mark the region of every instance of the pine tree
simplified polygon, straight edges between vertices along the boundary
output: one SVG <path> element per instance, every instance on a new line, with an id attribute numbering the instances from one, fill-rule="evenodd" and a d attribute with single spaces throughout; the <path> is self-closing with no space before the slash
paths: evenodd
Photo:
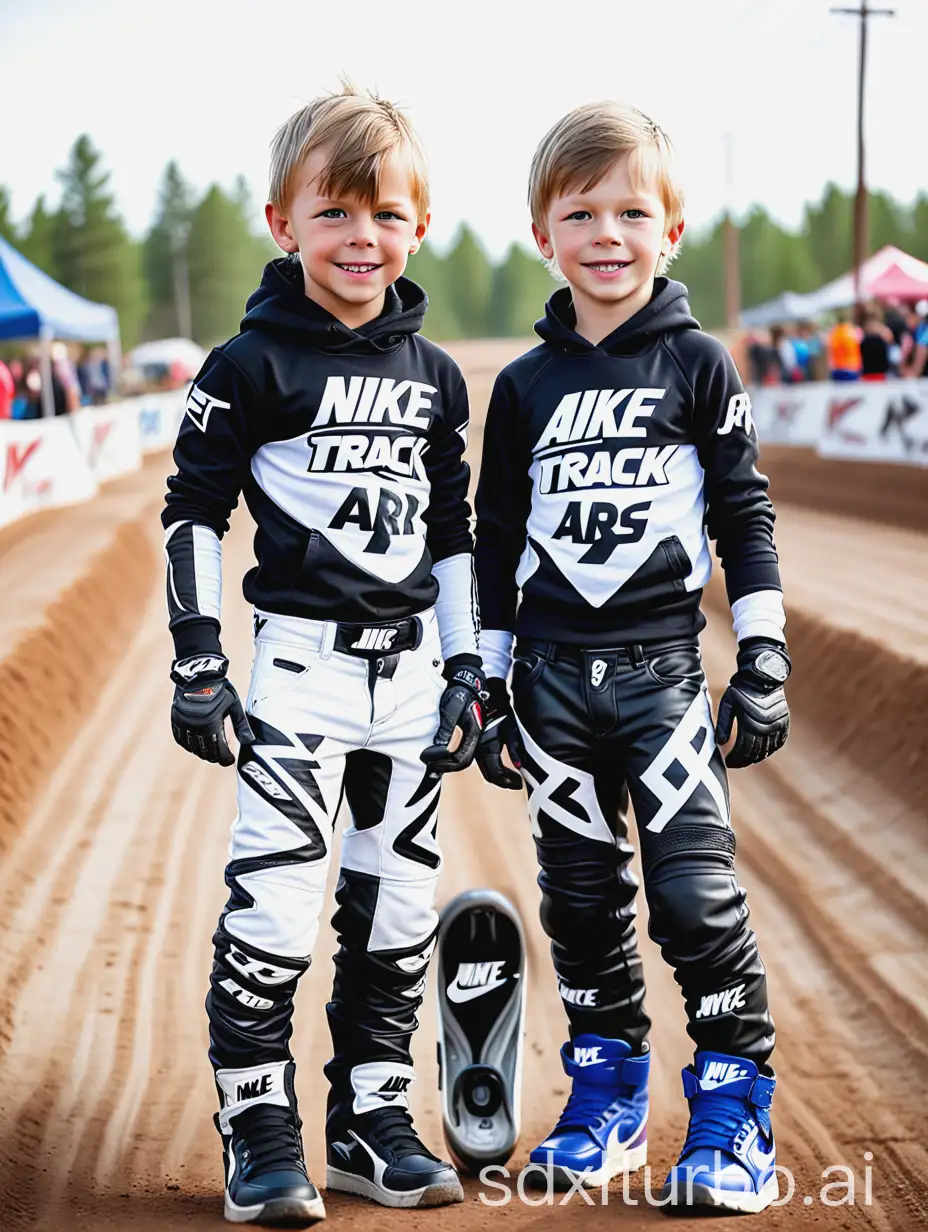
<path id="1" fill-rule="evenodd" d="M 806 243 L 806 258 L 815 275 L 812 286 L 818 286 L 839 277 L 851 269 L 853 262 L 853 202 L 850 194 L 844 193 L 835 183 L 828 183 L 820 202 L 805 207 L 802 230 Z"/>
<path id="2" fill-rule="evenodd" d="M 460 229 L 453 245 L 443 262 L 445 277 L 445 291 L 453 296 L 455 315 L 460 324 L 462 337 L 473 338 L 486 337 L 490 332 L 489 316 L 493 277 L 493 268 L 483 248 L 470 228 L 465 223 Z"/>
<path id="3" fill-rule="evenodd" d="M 144 292 L 139 247 L 128 234 L 108 189 L 109 173 L 101 169 L 101 156 L 87 135 L 81 135 L 71 149 L 67 168 L 57 173 L 62 186 L 62 199 L 53 230 L 53 259 L 57 277 L 65 286 L 88 299 L 114 306 L 119 314 L 122 345 L 127 349 L 136 342 L 144 311 Z"/>
<path id="4" fill-rule="evenodd" d="M 871 253 L 875 253 L 888 244 L 909 252 L 913 242 L 911 212 L 887 193 L 877 190 L 869 194 L 869 245 Z"/>
<path id="5" fill-rule="evenodd" d="M 172 160 L 166 167 L 160 185 L 156 218 L 143 244 L 143 265 L 148 288 L 149 312 L 144 332 L 150 339 L 172 336 L 191 337 L 191 330 L 188 243 L 195 203 L 195 195 L 191 185 L 185 180 L 176 162 Z"/>
<path id="6" fill-rule="evenodd" d="M 193 339 L 208 347 L 237 333 L 247 298 L 259 283 L 263 267 L 264 246 L 252 230 L 241 200 L 236 201 L 214 183 L 193 212 L 188 242 Z"/>
<path id="7" fill-rule="evenodd" d="M 724 252 L 724 221 L 720 220 L 693 237 L 687 232 L 679 255 L 668 268 L 668 276 L 685 284 L 689 293 L 689 301 L 695 316 L 705 328 L 712 328 L 724 325 L 726 314 Z"/>
<path id="8" fill-rule="evenodd" d="M 910 253 L 922 260 L 928 261 L 928 194 L 923 192 L 918 195 L 911 210 L 911 241 L 909 249 Z"/>
<path id="9" fill-rule="evenodd" d="M 17 244 L 17 233 L 10 214 L 10 195 L 8 189 L 0 184 L 0 236 L 13 246 Z"/>
<path id="10" fill-rule="evenodd" d="M 28 218 L 24 224 L 18 247 L 23 256 L 50 276 L 55 278 L 54 246 L 55 216 L 47 211 L 44 197 L 39 195 Z"/>
<path id="11" fill-rule="evenodd" d="M 488 331 L 492 336 L 507 337 L 531 337 L 534 323 L 543 313 L 545 304 L 557 285 L 538 256 L 534 256 L 514 242 L 502 262 L 494 269 L 488 318 Z"/>
<path id="12" fill-rule="evenodd" d="M 425 290 L 430 300 L 422 331 L 427 338 L 440 343 L 462 337 L 462 328 L 456 316 L 454 298 L 449 292 L 447 273 L 443 259 L 435 252 L 427 239 L 407 264 L 406 275 Z"/>

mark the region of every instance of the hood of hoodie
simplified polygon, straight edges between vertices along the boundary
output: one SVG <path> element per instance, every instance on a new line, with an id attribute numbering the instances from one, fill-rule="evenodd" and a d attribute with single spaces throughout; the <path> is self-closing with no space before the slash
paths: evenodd
<path id="1" fill-rule="evenodd" d="M 428 302 L 425 290 L 403 276 L 386 289 L 383 310 L 377 318 L 356 329 L 347 326 L 305 294 L 303 272 L 299 257 L 295 255 L 274 259 L 265 266 L 260 285 L 247 301 L 245 315 L 241 322 L 241 331 L 255 329 L 277 332 L 282 330 L 299 335 L 309 347 L 326 352 L 366 354 L 390 352 L 400 346 L 406 337 L 417 332 L 421 327 Z"/>
<path id="2" fill-rule="evenodd" d="M 653 294 L 648 304 L 596 345 L 576 333 L 576 318 L 570 289 L 566 287 L 556 291 L 547 302 L 544 317 L 535 323 L 535 331 L 547 342 L 571 353 L 602 352 L 612 355 L 634 354 L 643 350 L 654 341 L 654 336 L 672 331 L 699 328 L 699 323 L 692 315 L 687 298 L 687 289 L 684 284 L 659 276 L 655 281 Z"/>

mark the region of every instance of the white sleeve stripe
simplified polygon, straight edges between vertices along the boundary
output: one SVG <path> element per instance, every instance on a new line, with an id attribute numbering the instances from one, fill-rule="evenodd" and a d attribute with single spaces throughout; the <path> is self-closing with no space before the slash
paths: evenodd
<path id="1" fill-rule="evenodd" d="M 172 537 L 182 526 L 189 525 L 189 520 L 184 520 L 171 524 L 166 530 L 164 536 L 164 546 L 166 548 Z"/>
<path id="2" fill-rule="evenodd" d="M 171 592 L 179 610 L 184 611 L 186 610 L 177 593 L 174 578 L 173 563 L 168 557 L 168 580 Z"/>
<path id="3" fill-rule="evenodd" d="M 508 678 L 511 669 L 514 638 L 513 632 L 503 630 L 492 630 L 482 629 L 480 633 L 479 646 L 485 672 L 488 677 Z"/>
<path id="4" fill-rule="evenodd" d="M 221 593 L 222 587 L 221 544 L 214 531 L 210 527 L 193 523 L 194 581 L 196 593 L 196 606 L 199 614 L 221 620 Z"/>
<path id="5" fill-rule="evenodd" d="M 435 563 L 432 571 L 439 584 L 439 593 L 435 606 L 443 656 L 446 660 L 454 655 L 464 653 L 477 654 L 477 630 L 475 607 L 475 593 L 473 559 L 470 553 L 460 553 Z"/>
<path id="6" fill-rule="evenodd" d="M 743 597 L 732 603 L 733 629 L 736 637 L 739 642 L 748 637 L 757 636 L 771 637 L 775 640 L 785 641 L 784 630 L 786 621 L 782 591 L 769 590 L 754 592 Z"/>

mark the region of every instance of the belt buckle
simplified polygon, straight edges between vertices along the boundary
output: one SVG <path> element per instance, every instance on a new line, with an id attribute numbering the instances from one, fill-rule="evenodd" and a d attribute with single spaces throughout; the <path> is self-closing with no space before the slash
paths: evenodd
<path id="1" fill-rule="evenodd" d="M 354 639 L 349 641 L 352 652 L 369 656 L 390 654 L 394 643 L 403 631 L 397 623 L 393 625 L 378 625 L 362 626 L 360 631 Z"/>

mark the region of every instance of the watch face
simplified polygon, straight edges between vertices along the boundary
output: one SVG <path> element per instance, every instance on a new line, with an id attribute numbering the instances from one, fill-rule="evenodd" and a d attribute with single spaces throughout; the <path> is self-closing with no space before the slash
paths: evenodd
<path id="1" fill-rule="evenodd" d="M 775 651 L 763 651 L 754 662 L 754 669 L 760 673 L 780 683 L 785 682 L 790 673 L 790 665 L 786 657 Z"/>

